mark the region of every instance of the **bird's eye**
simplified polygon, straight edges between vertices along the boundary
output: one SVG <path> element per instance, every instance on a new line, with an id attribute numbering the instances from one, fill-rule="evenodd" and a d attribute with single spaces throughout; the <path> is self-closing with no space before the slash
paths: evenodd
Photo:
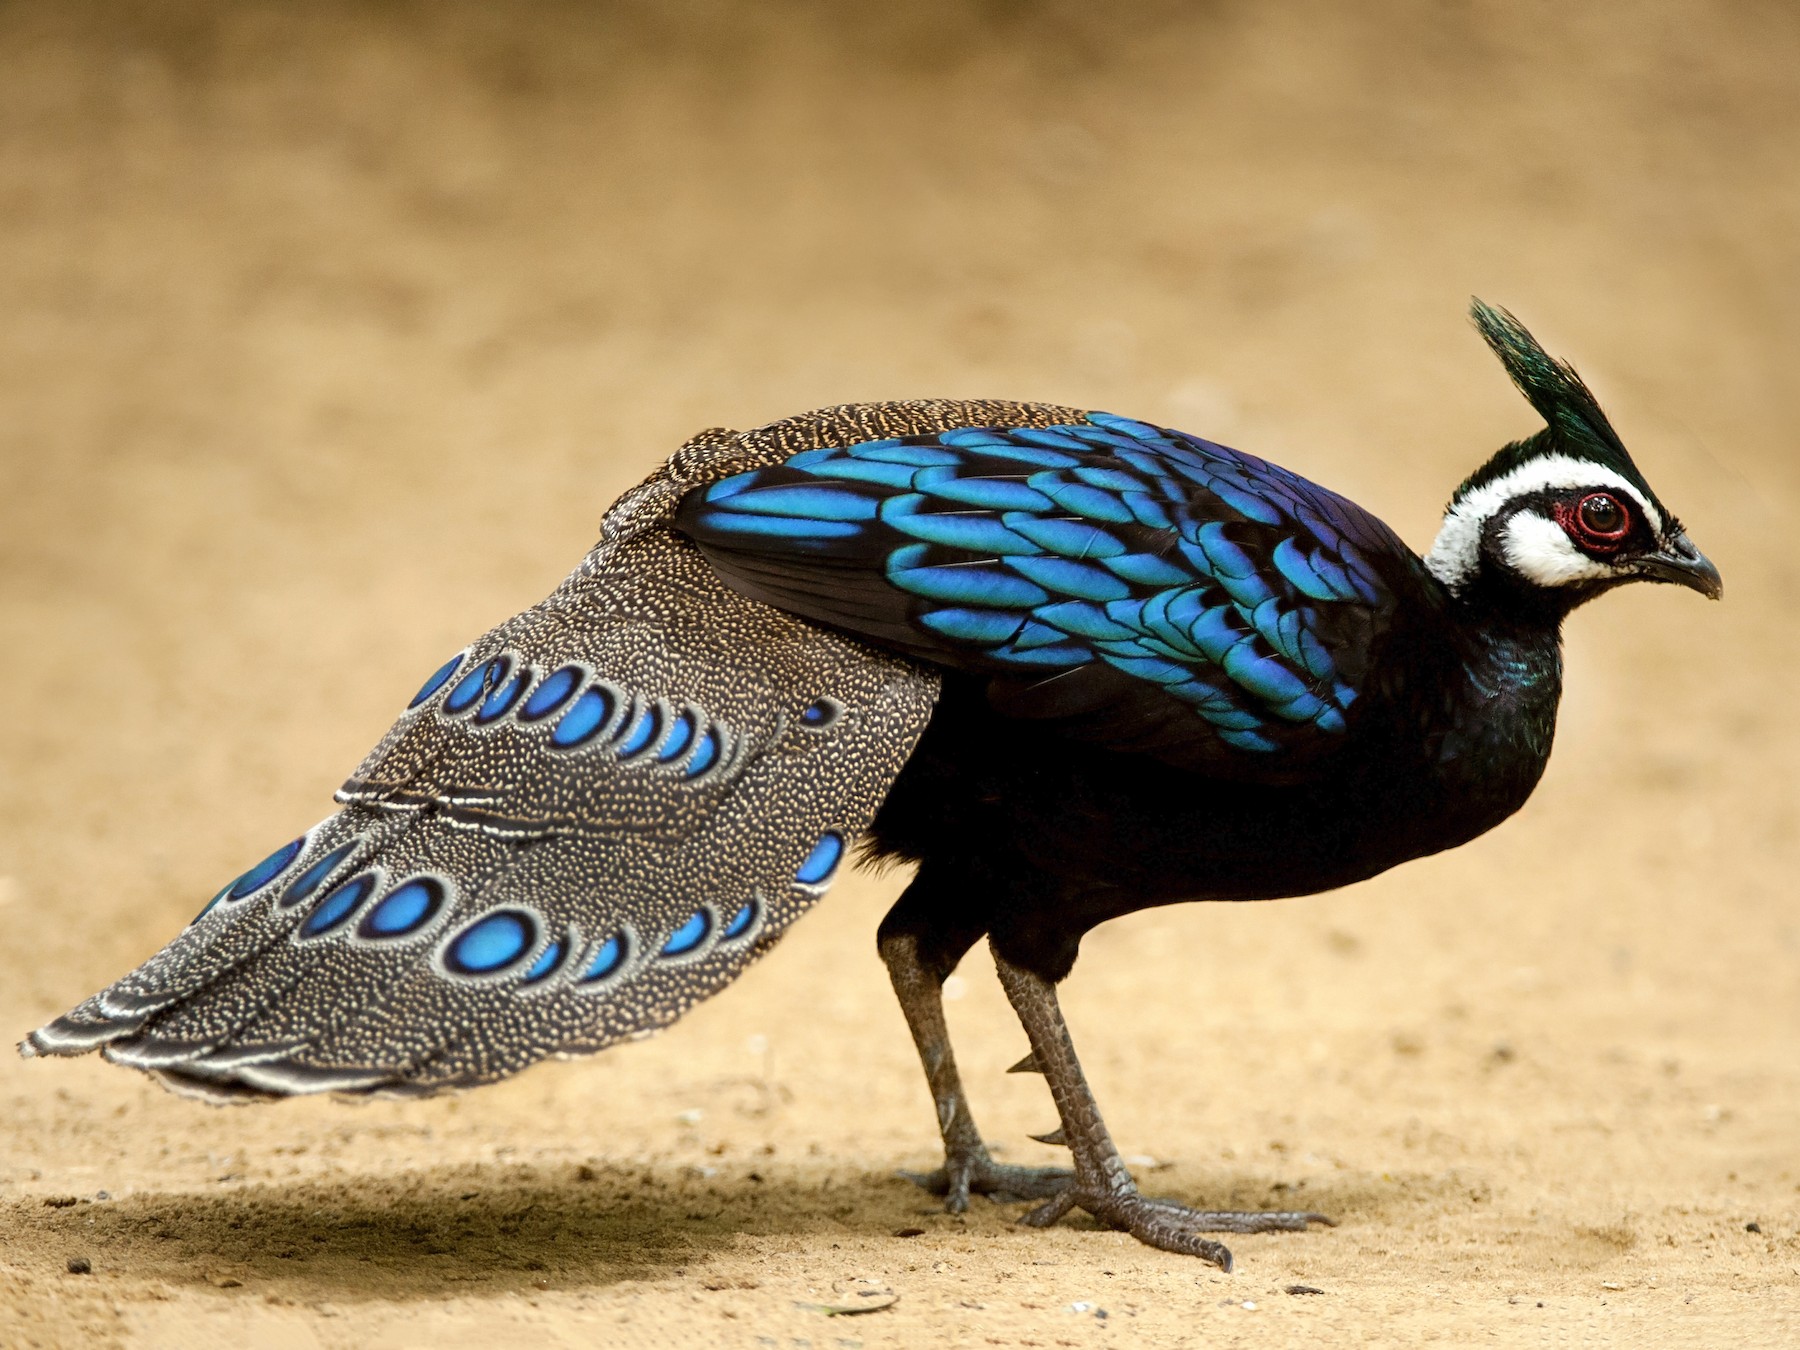
<path id="1" fill-rule="evenodd" d="M 837 700 L 822 697 L 809 704 L 800 712 L 799 719 L 802 725 L 810 729 L 822 729 L 836 722 L 845 709 Z"/>
<path id="2" fill-rule="evenodd" d="M 1590 534 L 1610 538 L 1614 538 L 1624 533 L 1629 524 L 1629 515 L 1623 506 L 1611 495 L 1604 493 L 1592 493 L 1582 498 L 1577 509 L 1577 515 L 1582 528 Z"/>

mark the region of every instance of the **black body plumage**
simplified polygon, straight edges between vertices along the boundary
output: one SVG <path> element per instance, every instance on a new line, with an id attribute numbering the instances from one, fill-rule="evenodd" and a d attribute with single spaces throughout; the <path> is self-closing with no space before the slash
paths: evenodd
<path id="1" fill-rule="evenodd" d="M 934 401 L 835 407 L 746 433 L 704 432 L 607 513 L 597 548 L 550 598 L 487 634 L 438 672 L 338 795 L 341 811 L 237 880 L 169 948 L 27 1040 L 26 1054 L 94 1050 L 220 1100 L 315 1091 L 411 1094 L 472 1085 L 663 1026 L 728 981 L 822 893 L 850 845 L 919 865 L 879 937 L 939 1108 L 947 1165 L 927 1180 L 957 1208 L 972 1189 L 1047 1199 L 1026 1221 L 1047 1223 L 1077 1204 L 1157 1245 L 1230 1262 L 1200 1231 L 1302 1228 L 1321 1215 L 1204 1213 L 1138 1196 L 1087 1092 L 1053 996 L 1087 930 L 1109 918 L 1171 901 L 1264 899 L 1328 890 L 1475 837 L 1519 808 L 1543 773 L 1560 693 L 1560 621 L 1573 606 L 1627 579 L 1677 581 L 1716 596 L 1719 578 L 1651 492 L 1584 386 L 1505 314 L 1477 305 L 1477 322 L 1549 426 L 1499 453 L 1458 489 L 1433 552 L 1422 560 L 1367 511 L 1279 467 L 1197 437 L 1103 414 L 1040 405 Z M 963 1097 L 938 1005 L 938 986 L 970 946 L 986 935 L 1056 1101 L 1074 1173 L 1005 1168 L 988 1158 Z"/>

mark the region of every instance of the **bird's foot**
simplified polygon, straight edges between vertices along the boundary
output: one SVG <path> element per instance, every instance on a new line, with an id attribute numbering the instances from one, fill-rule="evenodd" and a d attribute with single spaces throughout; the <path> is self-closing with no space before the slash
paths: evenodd
<path id="1" fill-rule="evenodd" d="M 1250 1233 L 1306 1230 L 1313 1222 L 1335 1227 L 1335 1221 L 1320 1213 L 1296 1211 L 1215 1211 L 1194 1209 L 1169 1200 L 1142 1196 L 1130 1185 L 1115 1188 L 1089 1187 L 1076 1182 L 1020 1219 L 1022 1224 L 1035 1227 L 1049 1227 L 1077 1206 L 1117 1230 L 1128 1232 L 1140 1241 L 1157 1249 L 1200 1257 L 1228 1273 L 1232 1268 L 1233 1256 L 1223 1244 L 1198 1235 L 1209 1232 Z"/>
<path id="2" fill-rule="evenodd" d="M 985 1194 L 998 1203 L 1052 1198 L 1064 1192 L 1073 1184 L 1074 1173 L 1067 1168 L 1031 1167 L 997 1163 L 984 1150 L 948 1153 L 944 1165 L 929 1173 L 900 1172 L 901 1176 L 928 1191 L 944 1198 L 947 1212 L 960 1213 L 967 1210 L 970 1194 Z"/>

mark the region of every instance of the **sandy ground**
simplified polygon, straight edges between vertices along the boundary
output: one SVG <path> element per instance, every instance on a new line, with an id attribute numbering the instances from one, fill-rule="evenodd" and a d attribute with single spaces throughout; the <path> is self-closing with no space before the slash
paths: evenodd
<path id="1" fill-rule="evenodd" d="M 226 878 L 328 810 L 328 794 L 443 653 L 544 593 L 589 545 L 601 508 L 690 432 L 850 399 L 940 394 L 1054 399 L 1176 423 L 1275 457 L 1370 504 L 1422 547 L 1452 484 L 1532 420 L 1463 321 L 1470 291 L 1512 306 L 1592 378 L 1652 479 L 1728 577 L 1727 604 L 1645 587 L 1575 617 L 1558 756 L 1523 817 L 1463 850 L 1312 901 L 1147 912 L 1094 933 L 1066 991 L 1071 1020 L 1117 1137 L 1155 1190 L 1206 1203 L 1321 1208 L 1339 1229 L 1241 1240 L 1232 1277 L 1079 1222 L 1028 1233 L 986 1202 L 955 1219 L 892 1174 L 935 1159 L 931 1111 L 871 938 L 902 877 L 852 877 L 759 968 L 662 1038 L 431 1103 L 205 1109 L 101 1062 L 0 1062 L 0 1345 L 1057 1346 L 1332 1343 L 1800 1343 L 1800 862 L 1796 391 L 1800 349 L 1800 12 L 1785 4 L 1251 6 L 970 4 L 841 14 L 835 6 L 0 4 L 0 614 L 10 691 L 0 704 L 0 1021 L 8 1041 L 141 960 Z M 979 1120 L 1014 1160 L 1053 1159 L 1042 1082 L 1002 1073 L 1024 1044 L 978 951 L 950 1008 Z M 814 1309 L 878 1290 L 899 1295 L 883 1312 L 830 1318 Z"/>

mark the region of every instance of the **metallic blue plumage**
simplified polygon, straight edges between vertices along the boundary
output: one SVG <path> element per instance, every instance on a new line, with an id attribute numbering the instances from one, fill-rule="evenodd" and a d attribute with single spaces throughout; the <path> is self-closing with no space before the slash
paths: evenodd
<path id="1" fill-rule="evenodd" d="M 766 516 L 803 519 L 813 521 L 851 521 L 872 519 L 876 511 L 877 499 L 849 489 L 801 485 L 766 487 L 750 486 L 730 494 L 709 493 L 709 500 L 722 501 L 732 510 Z"/>
<path id="2" fill-rule="evenodd" d="M 1142 684 L 1141 698 L 1176 700 L 1237 751 L 1291 750 L 1299 734 L 1337 738 L 1346 728 L 1351 696 L 1366 667 L 1372 615 L 1392 594 L 1379 565 L 1411 556 L 1373 516 L 1284 469 L 1193 436 L 1102 413 L 1083 422 L 1043 428 L 978 427 L 801 452 L 781 465 L 737 475 L 708 489 L 683 522 L 709 549 L 740 540 L 768 577 L 793 567 L 791 588 L 771 583 L 777 601 L 831 619 L 839 602 L 851 630 L 888 611 L 918 635 L 913 645 L 928 658 L 1039 679 L 1100 664 Z M 816 592 L 835 573 L 809 571 L 825 558 L 874 567 L 891 588 L 886 599 L 860 592 L 853 602 Z"/>
<path id="3" fill-rule="evenodd" d="M 1009 610 L 950 608 L 927 611 L 920 616 L 920 622 L 933 631 L 956 640 L 982 646 L 997 646 L 1011 641 L 1023 626 L 1025 621 Z"/>
<path id="4" fill-rule="evenodd" d="M 820 540 L 850 538 L 859 534 L 858 526 L 852 522 L 755 515 L 747 513 L 717 511 L 708 514 L 719 526 L 740 534 L 763 535 L 771 538 L 814 539 Z"/>
<path id="5" fill-rule="evenodd" d="M 1030 609 L 1048 602 L 1051 593 L 1025 579 L 999 568 L 972 567 L 966 564 L 936 566 L 920 565 L 924 553 L 903 547 L 890 555 L 887 577 L 897 587 L 923 599 L 958 605 L 984 605 L 996 608 Z"/>
<path id="6" fill-rule="evenodd" d="M 952 467 L 917 472 L 914 485 L 932 497 L 993 510 L 1038 512 L 1047 511 L 1054 505 L 1053 499 L 1027 482 L 999 478 L 973 479 L 957 477 Z"/>
<path id="7" fill-rule="evenodd" d="M 976 515 L 957 515 L 919 512 L 915 509 L 884 511 L 882 518 L 890 527 L 912 539 L 973 552 L 990 553 L 999 556 L 1036 554 L 1043 551 L 1042 546 L 1011 528 L 1004 521 Z"/>
<path id="8" fill-rule="evenodd" d="M 1128 598 L 1131 592 L 1127 584 L 1098 566 L 1062 557 L 1033 556 L 1011 559 L 1011 567 L 1054 594 L 1099 602 Z"/>

